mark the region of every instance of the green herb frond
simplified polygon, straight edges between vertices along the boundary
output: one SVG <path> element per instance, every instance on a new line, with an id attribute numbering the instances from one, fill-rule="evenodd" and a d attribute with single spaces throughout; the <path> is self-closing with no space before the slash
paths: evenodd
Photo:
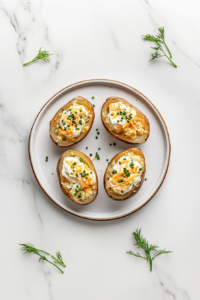
<path id="1" fill-rule="evenodd" d="M 44 61 L 45 62 L 51 61 L 50 60 L 50 56 L 54 54 L 50 54 L 49 51 L 48 49 L 48 51 L 44 50 L 45 51 L 40 50 L 43 48 L 40 48 L 38 53 L 36 57 L 31 61 L 27 63 L 23 64 L 23 66 L 27 65 L 31 63 L 40 59 Z"/>
<path id="2" fill-rule="evenodd" d="M 61 273 L 64 273 L 56 264 L 50 261 L 46 258 L 46 256 L 40 254 L 40 252 L 44 253 L 48 255 L 51 255 L 48 252 L 35 248 L 33 244 L 28 243 L 26 244 L 18 244 L 22 246 L 21 250 L 24 251 L 24 255 L 26 253 L 33 253 L 39 256 L 39 261 L 42 260 L 46 261 L 53 265 L 60 270 Z"/>
<path id="3" fill-rule="evenodd" d="M 128 254 L 145 259 L 150 263 L 150 271 L 152 271 L 152 263 L 153 259 L 162 254 L 168 253 L 172 253 L 172 251 L 167 251 L 166 249 L 162 249 L 156 250 L 160 247 L 157 245 L 153 245 L 151 244 L 149 245 L 148 241 L 143 237 L 141 233 L 141 229 L 136 229 L 132 234 L 134 237 L 136 242 L 134 245 L 139 247 L 143 249 L 145 251 L 146 257 L 141 256 L 141 254 L 137 252 L 136 253 L 130 250 L 126 252 Z M 152 250 L 155 251 L 155 252 L 152 258 L 150 253 Z"/>
<path id="4" fill-rule="evenodd" d="M 133 255 L 137 257 L 144 258 L 142 259 L 147 259 L 147 258 L 142 256 L 138 253 L 139 252 L 135 253 L 134 252 L 130 250 L 125 253 L 132 255 Z"/>
<path id="5" fill-rule="evenodd" d="M 158 27 L 159 33 L 159 34 L 154 36 L 149 34 L 143 36 L 143 39 L 147 41 L 153 42 L 155 43 L 155 47 L 150 47 L 155 50 L 156 50 L 155 53 L 151 54 L 151 58 L 152 57 L 149 61 L 151 61 L 157 58 L 159 58 L 164 56 L 175 66 L 173 67 L 177 67 L 178 66 L 174 64 L 171 59 L 172 57 L 172 55 L 165 41 L 165 34 L 164 27 L 160 27 L 159 29 Z M 162 47 L 162 44 L 164 44 L 168 52 L 169 56 L 166 54 Z"/>
<path id="6" fill-rule="evenodd" d="M 168 251 L 165 249 L 161 250 L 161 248 L 159 251 L 155 251 L 157 252 L 153 255 L 152 260 L 156 257 L 162 254 L 172 253 L 174 251 Z"/>
<path id="7" fill-rule="evenodd" d="M 51 257 L 55 260 L 54 263 L 58 263 L 61 264 L 66 267 L 66 266 L 62 258 L 62 256 L 59 250 L 57 253 L 56 251 L 56 256 L 55 258 L 52 254 Z"/>

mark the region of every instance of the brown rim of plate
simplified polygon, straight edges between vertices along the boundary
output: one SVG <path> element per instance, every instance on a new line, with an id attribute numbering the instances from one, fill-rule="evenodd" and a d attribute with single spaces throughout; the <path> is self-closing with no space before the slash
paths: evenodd
<path id="1" fill-rule="evenodd" d="M 131 86 L 126 84 L 119 81 L 112 80 L 108 79 L 88 79 L 90 80 L 85 80 L 77 82 L 66 87 L 62 89 L 58 92 L 45 103 L 40 110 L 35 119 L 32 126 L 29 137 L 28 149 L 29 153 L 29 157 L 32 169 L 35 177 L 38 183 L 44 192 L 57 206 L 71 214 L 81 218 L 90 220 L 99 221 L 108 221 L 122 218 L 127 216 L 137 211 L 147 204 L 154 196 L 158 191 L 163 183 L 167 173 L 169 165 L 171 150 L 171 146 L 170 139 L 167 127 L 165 122 L 162 116 L 153 103 L 143 94 L 136 89 Z M 57 95 L 64 90 L 77 85 L 78 84 L 84 83 L 95 82 L 101 81 L 105 81 L 109 83 L 115 83 L 126 86 L 127 87 L 134 91 L 146 99 L 154 108 L 160 117 L 165 127 L 168 139 L 169 151 L 166 169 L 161 182 L 155 191 L 146 202 L 134 210 L 119 216 L 108 218 L 100 218 L 98 219 L 89 217 L 81 216 L 66 209 L 61 206 L 52 199 L 44 189 L 37 177 L 32 163 L 30 151 L 30 143 L 32 131 L 35 123 L 40 113 L 47 104 Z"/>

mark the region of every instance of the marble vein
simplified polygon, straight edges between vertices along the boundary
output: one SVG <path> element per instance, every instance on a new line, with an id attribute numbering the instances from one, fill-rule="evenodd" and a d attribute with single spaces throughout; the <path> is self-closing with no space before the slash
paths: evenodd
<path id="1" fill-rule="evenodd" d="M 11 11 L 7 10 L 5 6 L 1 3 L 0 9 L 5 15 L 9 21 L 14 31 L 17 35 L 17 41 L 16 46 L 22 65 L 25 61 L 25 58 L 27 46 L 27 42 L 30 41 L 36 25 L 40 28 L 40 31 L 36 33 L 41 36 L 43 35 L 46 42 L 50 49 L 50 52 L 53 52 L 55 59 L 54 65 L 51 70 L 50 76 L 49 77 L 57 71 L 64 56 L 62 51 L 57 49 L 55 45 L 52 42 L 49 36 L 49 29 L 48 27 L 41 18 L 39 12 L 42 8 L 42 2 L 40 1 L 41 4 L 38 10 L 34 6 L 34 5 L 29 2 L 23 1 L 16 4 L 15 8 Z M 20 24 L 21 19 L 20 14 L 21 9 L 23 9 L 28 21 L 24 25 Z M 39 44 L 37 52 L 41 46 Z"/>
<path id="2" fill-rule="evenodd" d="M 155 269 L 158 282 L 160 288 L 162 292 L 163 298 L 164 299 L 169 300 L 167 299 L 182 300 L 191 300 L 186 290 L 178 287 L 177 286 L 173 278 L 165 272 L 163 271 L 159 268 L 155 266 Z"/>

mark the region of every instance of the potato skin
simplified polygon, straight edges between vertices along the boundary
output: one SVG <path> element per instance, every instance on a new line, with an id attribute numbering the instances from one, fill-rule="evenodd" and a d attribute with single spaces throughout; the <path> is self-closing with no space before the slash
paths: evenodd
<path id="1" fill-rule="evenodd" d="M 88 156 L 81 152 L 77 150 L 68 150 L 64 152 L 60 157 L 57 164 L 57 171 L 58 179 L 60 186 L 61 189 L 64 194 L 74 202 L 80 205 L 86 205 L 91 203 L 96 199 L 98 192 L 98 179 L 96 171 L 94 166 L 91 160 Z M 76 157 L 82 158 L 83 162 L 89 166 L 91 170 L 95 173 L 96 177 L 96 183 L 95 194 L 89 201 L 85 202 L 83 202 L 75 198 L 72 198 L 71 196 L 65 188 L 63 187 L 62 182 L 62 177 L 63 179 L 62 172 L 62 166 L 64 158 L 69 156 L 73 157 L 78 156 Z"/>
<path id="2" fill-rule="evenodd" d="M 59 109 L 50 122 L 50 127 L 49 132 L 51 140 L 58 146 L 64 148 L 70 147 L 71 146 L 79 142 L 85 138 L 91 129 L 94 121 L 95 115 L 94 109 L 92 104 L 86 99 L 80 96 L 77 96 L 68 102 L 62 107 Z M 89 123 L 89 128 L 87 132 L 85 133 L 81 133 L 76 139 L 75 137 L 73 142 L 67 141 L 69 140 L 63 141 L 57 141 L 56 139 L 57 135 L 54 133 L 55 127 L 53 123 L 53 121 L 61 112 L 62 114 L 62 109 L 65 109 L 73 104 L 73 101 L 77 101 L 77 104 L 83 105 L 90 109 L 91 113 L 92 113 L 92 117 Z"/>
<path id="3" fill-rule="evenodd" d="M 135 144 L 133 145 L 141 144 L 147 141 L 148 138 L 150 133 L 150 124 L 146 116 L 138 109 L 130 103 L 124 99 L 119 97 L 111 97 L 107 98 L 102 107 L 101 112 L 101 119 L 104 126 L 108 133 L 115 138 L 125 143 L 130 144 Z M 107 125 L 105 121 L 105 116 L 104 118 L 103 114 L 106 110 L 108 112 L 109 105 L 115 102 L 121 102 L 131 107 L 136 111 L 137 115 L 145 121 L 146 129 L 148 132 L 148 134 L 146 134 L 139 139 L 132 140 L 129 138 L 122 137 L 122 135 L 115 132 L 110 129 Z"/>
<path id="4" fill-rule="evenodd" d="M 130 148 L 115 155 L 110 162 L 110 163 L 107 168 L 104 175 L 104 187 L 106 192 L 108 196 L 114 200 L 121 201 L 122 201 L 134 196 L 140 189 L 143 183 L 145 177 L 146 167 L 145 162 L 145 158 L 142 151 L 138 148 L 137 147 L 133 148 Z M 118 161 L 120 157 L 130 152 L 134 152 L 132 153 L 138 155 L 144 160 L 144 169 L 142 170 L 141 179 L 141 180 L 137 186 L 132 190 L 124 195 L 121 195 L 114 192 L 114 191 L 109 193 L 109 192 L 106 187 L 106 183 L 109 178 L 108 173 L 107 175 L 109 167 L 111 166 L 114 161 Z"/>

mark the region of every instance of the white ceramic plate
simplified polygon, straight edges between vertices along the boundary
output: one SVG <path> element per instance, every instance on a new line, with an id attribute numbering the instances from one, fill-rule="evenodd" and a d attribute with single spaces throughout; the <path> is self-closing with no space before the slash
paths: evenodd
<path id="1" fill-rule="evenodd" d="M 40 186 L 53 202 L 66 211 L 80 217 L 93 220 L 110 220 L 120 218 L 128 215 L 136 211 L 145 205 L 155 194 L 162 184 L 167 172 L 170 156 L 170 140 L 166 125 L 162 117 L 154 105 L 142 94 L 130 86 L 116 81 L 102 79 L 100 80 L 89 80 L 76 83 L 65 88 L 52 97 L 43 107 L 37 116 L 31 129 L 29 141 L 29 154 L 32 167 L 35 176 Z M 58 159 L 65 149 L 57 146 L 52 142 L 49 136 L 49 125 L 50 121 L 59 109 L 70 100 L 77 96 L 82 96 L 95 105 L 95 118 L 93 126 L 91 130 L 85 139 L 70 148 L 79 150 L 88 155 L 91 153 L 95 156 L 95 152 L 99 152 L 100 156 L 100 160 L 94 160 L 94 164 L 99 178 L 99 192 L 95 201 L 89 205 L 81 206 L 73 202 L 63 194 L 59 186 L 56 170 Z M 113 138 L 104 128 L 101 121 L 100 113 L 102 105 L 108 96 L 116 96 L 124 98 L 135 106 L 145 114 L 150 123 L 150 135 L 146 143 L 138 147 L 143 151 L 146 161 L 146 175 L 147 181 L 144 181 L 143 185 L 138 193 L 133 197 L 121 202 L 110 199 L 105 192 L 103 184 L 103 177 L 108 163 L 105 159 L 111 159 L 115 154 L 133 146 L 119 141 Z M 98 139 L 95 139 L 97 127 L 100 132 Z M 48 162 L 44 161 L 47 155 L 49 158 Z M 108 145 L 115 142 L 116 146 Z M 96 97 L 92 101 L 92 96 Z M 100 146 L 101 150 L 97 151 Z"/>

